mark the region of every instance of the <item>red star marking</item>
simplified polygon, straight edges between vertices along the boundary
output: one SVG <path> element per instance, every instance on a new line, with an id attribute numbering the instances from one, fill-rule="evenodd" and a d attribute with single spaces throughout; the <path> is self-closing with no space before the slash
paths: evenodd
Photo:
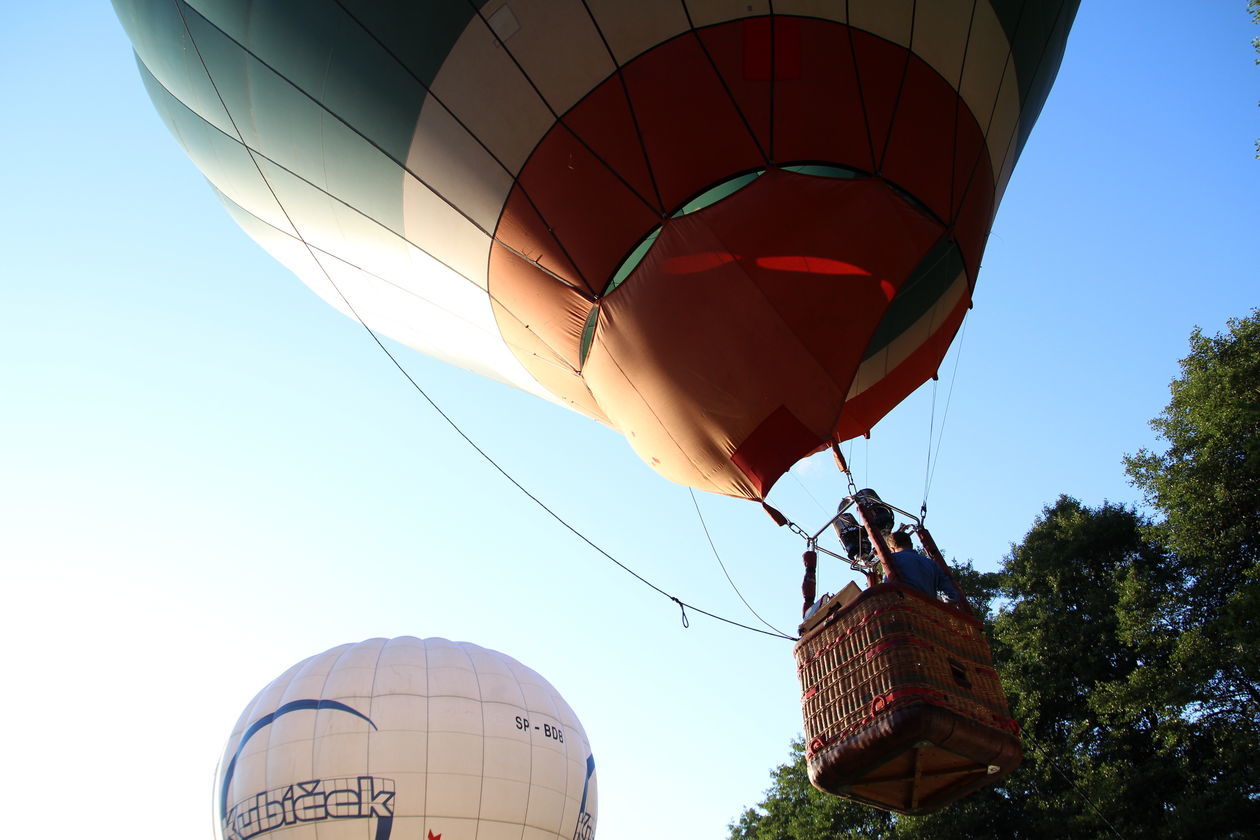
<path id="1" fill-rule="evenodd" d="M 441 834 L 434 834 L 431 829 L 428 832 L 428 840 L 441 840 Z"/>

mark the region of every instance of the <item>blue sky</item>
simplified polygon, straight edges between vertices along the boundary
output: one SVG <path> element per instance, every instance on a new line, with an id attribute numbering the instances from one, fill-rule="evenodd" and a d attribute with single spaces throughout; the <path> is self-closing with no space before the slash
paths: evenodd
<path id="1" fill-rule="evenodd" d="M 108 2 L 22 5 L 10 11 L 3 38 L 3 270 L 0 274 L 0 553 L 6 574 L 0 624 L 9 643 L 3 709 L 10 736 L 0 780 L 24 796 L 13 834 L 146 838 L 210 836 L 210 791 L 215 762 L 234 721 L 252 695 L 292 663 L 334 645 L 380 635 L 447 636 L 503 651 L 547 676 L 583 719 L 599 767 L 599 838 L 724 837 L 726 823 L 759 798 L 801 724 L 790 644 L 694 616 L 684 630 L 677 606 L 627 576 L 546 515 L 483 461 L 417 395 L 358 326 L 321 302 L 236 228 L 153 112 Z M 1256 271 L 1258 76 L 1244 2 L 1110 2 L 1083 5 L 1057 83 L 1007 192 L 989 243 L 972 313 L 935 394 L 924 389 L 849 451 L 860 481 L 910 510 L 923 500 L 929 428 L 939 434 L 927 520 L 947 554 L 990 570 L 1060 492 L 1090 503 L 1138 501 L 1122 472 L 1122 454 L 1156 444 L 1146 422 L 1160 411 L 1194 325 L 1213 333 L 1260 302 Z M 583 534 L 665 590 L 714 612 L 752 622 L 717 565 L 688 491 L 658 478 L 611 432 L 552 406 L 396 348 L 405 368 L 472 439 Z M 800 541 L 749 503 L 704 496 L 698 507 L 729 572 L 761 616 L 789 630 L 799 609 Z M 771 500 L 801 525 L 821 524 L 844 486 L 826 456 L 798 465 Z M 849 576 L 824 563 L 819 586 L 837 590 Z"/>

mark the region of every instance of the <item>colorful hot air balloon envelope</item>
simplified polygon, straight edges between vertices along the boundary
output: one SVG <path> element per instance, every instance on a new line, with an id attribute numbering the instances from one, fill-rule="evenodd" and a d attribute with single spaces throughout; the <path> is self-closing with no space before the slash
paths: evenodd
<path id="1" fill-rule="evenodd" d="M 568 704 L 544 678 L 506 655 L 464 642 L 406 637 L 342 645 L 298 663 L 261 691 L 242 714 L 227 744 L 216 779 L 215 812 L 219 840 L 425 840 L 589 840 L 594 837 L 597 807 L 594 762 L 584 730 Z"/>
<path id="2" fill-rule="evenodd" d="M 797 460 L 833 442 L 862 434 L 935 372 L 968 308 L 989 229 L 1004 189 L 1057 71 L 1078 0 L 635 0 L 307 0 L 114 0 L 156 107 L 242 227 L 331 304 L 413 347 L 570 407 L 622 431 L 640 456 L 663 475 L 693 487 L 756 500 Z"/>

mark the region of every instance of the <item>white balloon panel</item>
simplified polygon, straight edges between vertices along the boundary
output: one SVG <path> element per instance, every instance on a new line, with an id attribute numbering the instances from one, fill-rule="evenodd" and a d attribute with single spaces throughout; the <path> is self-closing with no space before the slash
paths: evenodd
<path id="1" fill-rule="evenodd" d="M 594 836 L 597 797 L 594 763 L 586 735 L 571 708 L 545 679 L 508 656 L 464 642 L 406 637 L 340 646 L 295 665 L 259 693 L 237 723 L 220 763 L 215 792 L 216 832 L 220 840 L 591 840 Z"/>

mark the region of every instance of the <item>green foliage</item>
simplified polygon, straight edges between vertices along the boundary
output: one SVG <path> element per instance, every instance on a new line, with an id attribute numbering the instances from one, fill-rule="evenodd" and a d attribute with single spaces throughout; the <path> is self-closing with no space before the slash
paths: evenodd
<path id="1" fill-rule="evenodd" d="M 1253 23 L 1260 23 L 1260 0 L 1248 0 L 1248 11 L 1251 16 Z M 1252 44 L 1258 53 L 1260 53 L 1260 37 L 1252 38 Z M 1258 57 L 1255 62 L 1260 65 L 1260 57 Z"/>
<path id="2" fill-rule="evenodd" d="M 1132 632 L 1150 627 L 1131 607 L 1176 602 L 1179 584 L 1161 547 L 1145 538 L 1143 520 L 1128 508 L 1107 504 L 1091 509 L 1065 496 L 1046 509 L 1004 563 L 1003 595 L 1011 601 L 994 622 L 994 653 L 1014 716 L 1022 724 L 1029 758 L 1011 781 L 1031 837 L 1096 837 L 1118 832 L 1123 836 L 1186 837 L 1169 826 L 1166 813 L 1150 805 L 1180 796 L 1180 781 L 1167 775 L 1167 758 L 1159 744 L 1166 724 L 1179 725 L 1184 698 L 1166 696 L 1177 687 L 1166 685 L 1169 641 L 1165 633 Z"/>
<path id="3" fill-rule="evenodd" d="M 1260 548 L 1255 538 L 1260 529 L 1260 389 L 1260 309 L 1245 319 L 1231 319 L 1227 334 L 1207 338 L 1197 329 L 1191 334 L 1191 354 L 1181 361 L 1181 376 L 1171 383 L 1172 398 L 1166 410 L 1150 424 L 1169 445 L 1161 455 L 1144 449 L 1125 461 L 1131 478 L 1145 493 L 1148 503 L 1165 515 L 1168 527 L 1164 536 L 1171 548 L 1184 556 L 1214 557 L 1221 561 L 1240 555 L 1254 561 Z M 1238 583 L 1244 575 L 1237 565 L 1221 562 L 1212 574 L 1218 574 L 1233 565 L 1235 572 L 1219 583 Z"/>
<path id="4" fill-rule="evenodd" d="M 1183 750 L 1189 783 L 1198 786 L 1199 807 L 1207 814 L 1228 795 L 1259 821 L 1260 782 L 1254 769 L 1260 741 L 1260 566 L 1260 309 L 1247 318 L 1230 320 L 1226 333 L 1210 337 L 1195 329 L 1179 377 L 1171 383 L 1171 402 L 1151 424 L 1168 446 L 1161 454 L 1143 450 L 1125 460 L 1131 480 L 1144 492 L 1147 503 L 1162 517 L 1150 532 L 1171 549 L 1183 589 L 1175 604 L 1149 604 L 1139 617 L 1168 636 L 1169 678 L 1179 683 L 1185 706 L 1183 730 L 1175 743 Z"/>
<path id="5" fill-rule="evenodd" d="M 1175 553 L 1186 590 L 1176 610 L 1152 610 L 1152 620 L 1182 628 L 1173 656 L 1195 682 L 1206 685 L 1203 712 L 1229 717 L 1238 725 L 1255 721 L 1260 709 L 1260 631 L 1254 618 L 1260 614 L 1260 313 L 1257 309 L 1249 318 L 1230 320 L 1228 333 L 1208 338 L 1196 329 L 1191 338 L 1191 352 L 1181 363 L 1181 376 L 1171 384 L 1172 399 L 1164 412 L 1151 423 L 1168 446 L 1161 454 L 1143 449 L 1125 461 L 1131 479 L 1144 493 L 1148 504 L 1164 517 L 1154 531 Z M 1217 651 L 1220 655 L 1202 655 L 1204 651 Z"/>
<path id="6" fill-rule="evenodd" d="M 772 794 L 756 808 L 749 808 L 730 828 L 732 840 L 793 840 L 803 838 L 871 838 L 875 840 L 896 837 L 891 831 L 892 819 L 886 813 L 821 793 L 810 784 L 805 767 L 803 739 L 791 744 L 791 760 L 773 771 Z"/>
<path id="7" fill-rule="evenodd" d="M 999 596 L 1002 584 L 1000 573 L 990 572 L 986 573 L 976 571 L 971 562 L 960 565 L 956 564 L 951 568 L 951 574 L 956 584 L 966 596 L 968 601 L 976 615 L 984 623 L 986 630 L 991 630 L 993 615 L 991 607 L 995 600 Z"/>
<path id="8" fill-rule="evenodd" d="M 1253 23 L 1260 23 L 1260 0 L 1248 0 L 1248 11 L 1252 19 Z M 1260 54 L 1260 37 L 1254 37 L 1252 41 L 1253 48 Z M 1255 141 L 1256 149 L 1256 158 L 1260 160 L 1260 138 Z M 1255 62 L 1260 65 L 1260 57 L 1256 57 Z"/>
<path id="9" fill-rule="evenodd" d="M 1235 838 L 1260 836 L 1260 763 L 1260 645 L 1256 619 L 1260 614 L 1260 314 L 1259 310 L 1213 338 L 1195 330 L 1166 410 L 1151 423 L 1168 445 L 1163 453 L 1142 450 L 1126 460 L 1129 475 L 1146 496 L 1154 522 L 1127 507 L 1105 503 L 1092 509 L 1065 495 L 1046 508 L 997 573 L 978 574 L 970 565 L 956 569 L 957 578 L 990 631 L 993 653 L 1015 717 L 1024 728 L 1025 763 L 1002 783 L 927 817 L 897 817 L 821 794 L 809 786 L 801 743 L 794 744 L 790 762 L 776 769 L 766 798 L 729 827 L 735 840 L 821 840 L 833 838 L 1056 838 L 1141 837 L 1145 840 L 1190 837 Z"/>

